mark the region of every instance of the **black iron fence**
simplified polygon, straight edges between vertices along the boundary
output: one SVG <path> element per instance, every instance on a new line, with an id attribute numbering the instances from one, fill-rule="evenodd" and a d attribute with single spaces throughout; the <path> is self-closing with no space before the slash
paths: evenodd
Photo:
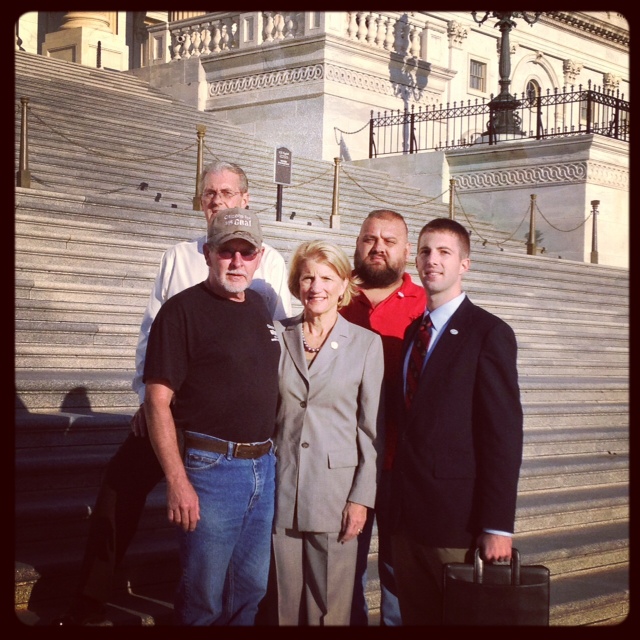
<path id="1" fill-rule="evenodd" d="M 589 134 L 598 134 L 624 141 L 630 142 L 630 104 L 619 93 L 592 88 L 590 81 L 587 89 L 579 88 L 548 90 L 546 95 L 524 95 L 515 98 L 517 106 L 513 114 L 516 126 L 513 132 L 497 134 L 493 125 L 497 113 L 491 101 L 486 99 L 436 106 L 393 112 L 374 115 L 372 110 L 370 122 L 369 158 L 392 154 L 410 154 L 422 151 L 461 148 L 479 144 L 495 144 L 502 140 L 525 139 L 541 139 Z"/>

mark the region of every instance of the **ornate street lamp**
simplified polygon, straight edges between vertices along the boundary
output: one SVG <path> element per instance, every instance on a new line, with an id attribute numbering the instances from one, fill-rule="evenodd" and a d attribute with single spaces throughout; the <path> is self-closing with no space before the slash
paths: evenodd
<path id="1" fill-rule="evenodd" d="M 509 12 L 487 11 L 482 18 L 478 19 L 476 11 L 471 11 L 472 17 L 477 24 L 481 25 L 491 17 L 498 20 L 495 26 L 499 27 L 501 32 L 501 41 L 499 62 L 500 84 L 500 93 L 489 102 L 491 113 L 487 134 L 490 145 L 498 134 L 523 135 L 520 126 L 520 118 L 515 112 L 521 103 L 517 98 L 509 93 L 511 65 L 510 60 L 510 51 L 509 32 L 517 26 L 513 18 L 522 18 L 531 26 L 538 20 L 542 12 Z"/>

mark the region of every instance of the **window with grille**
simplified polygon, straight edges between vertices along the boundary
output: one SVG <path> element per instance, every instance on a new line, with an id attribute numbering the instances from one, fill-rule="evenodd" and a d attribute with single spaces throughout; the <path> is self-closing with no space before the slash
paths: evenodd
<path id="1" fill-rule="evenodd" d="M 486 90 L 486 74 L 487 64 L 475 60 L 470 60 L 470 88 L 478 91 L 485 92 Z"/>
<path id="2" fill-rule="evenodd" d="M 530 80 L 526 86 L 526 96 L 528 100 L 532 103 L 540 96 L 541 91 L 540 86 L 536 80 Z"/>

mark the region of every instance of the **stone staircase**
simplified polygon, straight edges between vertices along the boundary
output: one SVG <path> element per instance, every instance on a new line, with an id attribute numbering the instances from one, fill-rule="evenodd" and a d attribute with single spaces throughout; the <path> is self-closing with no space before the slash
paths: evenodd
<path id="1" fill-rule="evenodd" d="M 356 233 L 365 215 L 372 209 L 389 206 L 406 216 L 412 239 L 430 217 L 449 215 L 446 207 L 385 173 L 346 164 L 340 183 L 340 229 L 330 228 L 334 164 L 294 157 L 293 185 L 284 189 L 282 223 L 275 220 L 276 189 L 273 183 L 273 150 L 236 127 L 171 99 L 134 77 L 15 52 L 16 143 L 19 139 L 19 97 L 28 95 L 31 189 L 15 188 L 15 562 L 15 606 L 19 619 L 29 625 L 44 625 L 65 608 L 73 589 L 102 469 L 125 436 L 138 400 L 130 389 L 139 323 L 162 252 L 176 242 L 203 234 L 204 216 L 190 207 L 195 190 L 196 124 L 206 125 L 205 163 L 216 158 L 238 162 L 247 170 L 251 187 L 251 207 L 259 213 L 266 238 L 287 258 L 298 243 L 317 236 L 333 240 L 352 255 Z M 615 624 L 628 614 L 629 563 L 628 272 L 622 269 L 526 255 L 524 243 L 512 240 L 469 212 L 472 229 L 472 269 L 465 282 L 471 298 L 511 323 L 518 337 L 520 378 L 525 416 L 525 454 L 521 475 L 515 543 L 527 563 L 544 563 L 552 572 L 551 626 Z M 173 533 L 164 516 L 164 488 L 161 484 L 149 497 L 139 531 L 120 571 L 109 612 L 115 625 L 170 625 L 172 593 L 178 570 Z M 372 624 L 377 624 L 379 603 L 375 535 L 370 555 L 367 596 Z M 595 316 L 605 291 L 606 307 Z"/>

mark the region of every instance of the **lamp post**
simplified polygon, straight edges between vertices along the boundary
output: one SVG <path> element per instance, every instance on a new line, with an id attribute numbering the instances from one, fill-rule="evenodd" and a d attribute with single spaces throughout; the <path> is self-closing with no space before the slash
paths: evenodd
<path id="1" fill-rule="evenodd" d="M 491 17 L 498 20 L 495 26 L 499 27 L 501 32 L 501 41 L 499 61 L 500 85 L 500 93 L 490 101 L 490 120 L 488 124 L 488 131 L 483 135 L 488 135 L 490 144 L 494 142 L 497 134 L 523 135 L 520 126 L 520 118 L 515 112 L 521 103 L 517 98 L 509 93 L 511 65 L 510 60 L 510 45 L 509 36 L 511 29 L 517 27 L 514 18 L 522 18 L 531 26 L 538 20 L 542 12 L 509 12 L 487 11 L 480 20 L 477 16 L 477 11 L 471 11 L 472 17 L 477 24 L 481 25 Z"/>

